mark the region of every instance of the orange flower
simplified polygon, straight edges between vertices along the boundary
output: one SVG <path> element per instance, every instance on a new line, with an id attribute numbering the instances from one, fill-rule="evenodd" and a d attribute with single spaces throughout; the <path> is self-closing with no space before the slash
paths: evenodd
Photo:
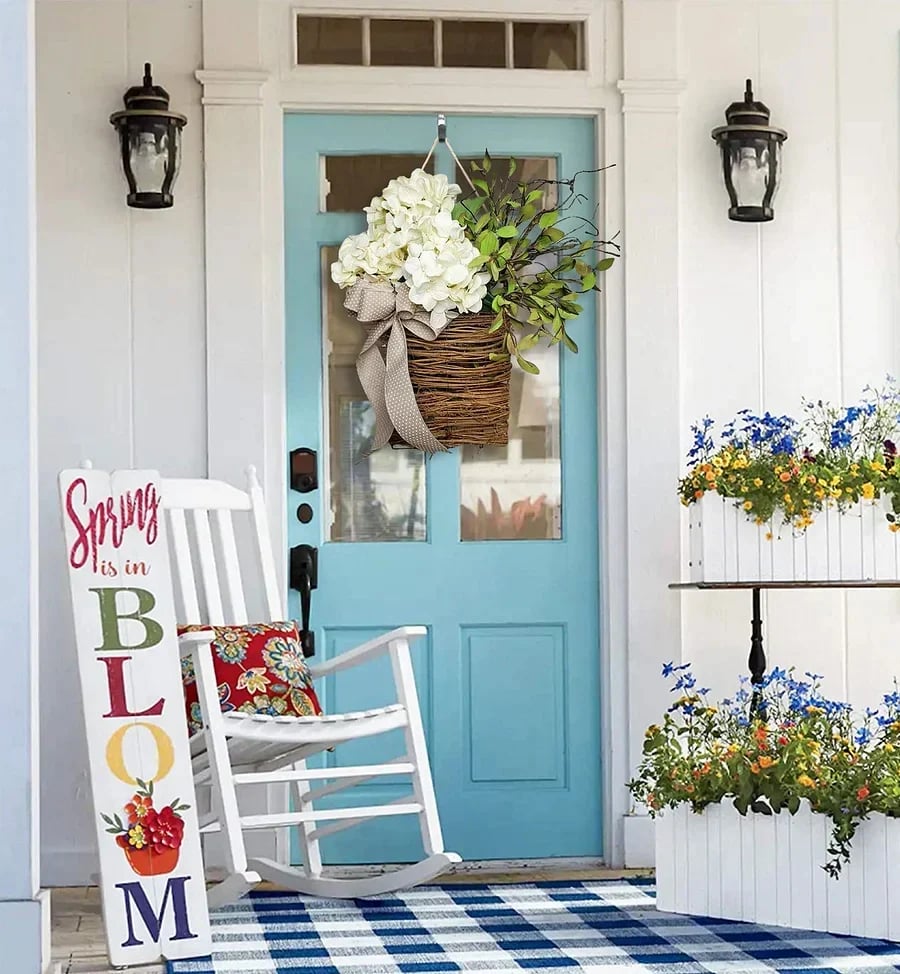
<path id="1" fill-rule="evenodd" d="M 755 774 L 759 774 L 761 769 L 760 768 L 760 764 L 755 761 L 751 763 L 750 768 L 751 773 Z"/>
<path id="2" fill-rule="evenodd" d="M 857 799 L 860 801 L 865 801 L 869 797 L 870 793 L 870 789 L 865 785 L 859 789 L 857 793 Z"/>
<path id="3" fill-rule="evenodd" d="M 775 759 L 770 756 L 764 755 L 759 758 L 759 766 L 764 769 L 772 766 L 776 763 L 776 759 Z"/>
<path id="4" fill-rule="evenodd" d="M 129 819 L 132 824 L 140 819 L 144 818 L 152 807 L 153 803 L 152 798 L 135 794 L 130 802 L 124 806 L 125 811 Z"/>
<path id="5" fill-rule="evenodd" d="M 779 478 L 782 482 L 786 482 L 790 481 L 791 477 L 791 472 L 787 471 L 783 471 L 779 476 Z"/>
<path id="6" fill-rule="evenodd" d="M 777 738 L 777 743 L 782 746 L 786 746 L 789 742 L 788 738 L 782 735 Z"/>

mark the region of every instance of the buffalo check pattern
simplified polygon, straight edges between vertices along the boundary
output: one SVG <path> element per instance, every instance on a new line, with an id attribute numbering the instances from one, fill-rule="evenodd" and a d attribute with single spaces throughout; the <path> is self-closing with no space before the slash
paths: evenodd
<path id="1" fill-rule="evenodd" d="M 900 970 L 900 944 L 711 919 L 691 918 L 657 912 L 652 880 L 620 880 L 600 882 L 429 886 L 379 899 L 350 901 L 311 899 L 281 892 L 259 892 L 212 915 L 214 952 L 211 957 L 169 963 L 169 974 L 427 974 L 432 972 L 585 971 L 613 974 L 754 974 L 774 971 L 795 974 L 866 974 Z"/>

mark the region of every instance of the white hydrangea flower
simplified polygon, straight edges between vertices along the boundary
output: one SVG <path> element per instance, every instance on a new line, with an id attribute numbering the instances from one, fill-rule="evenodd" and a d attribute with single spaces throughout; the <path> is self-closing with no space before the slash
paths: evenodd
<path id="1" fill-rule="evenodd" d="M 478 271 L 479 252 L 466 236 L 463 228 L 451 215 L 460 189 L 443 175 L 432 175 L 418 168 L 410 176 L 392 179 L 381 195 L 374 198 L 366 209 L 367 232 L 347 238 L 340 248 L 338 261 L 332 265 L 332 278 L 342 287 L 349 287 L 363 275 L 377 280 L 404 281 L 409 285 L 411 301 L 432 313 L 432 323 L 442 327 L 451 311 L 478 312 L 487 293 L 488 273 Z"/>
<path id="2" fill-rule="evenodd" d="M 339 247 L 338 260 L 331 264 L 331 274 L 333 281 L 343 288 L 349 287 L 354 284 L 362 271 L 362 267 L 369 241 L 367 232 L 348 236 Z"/>

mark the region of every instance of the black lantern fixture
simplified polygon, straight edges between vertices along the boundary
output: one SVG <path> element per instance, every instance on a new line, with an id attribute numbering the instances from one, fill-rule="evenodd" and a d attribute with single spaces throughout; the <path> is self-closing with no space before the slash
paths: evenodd
<path id="1" fill-rule="evenodd" d="M 173 203 L 172 189 L 180 166 L 181 144 L 181 130 L 187 122 L 186 116 L 169 111 L 169 96 L 165 89 L 153 84 L 150 63 L 145 63 L 143 85 L 129 88 L 124 96 L 125 110 L 113 113 L 109 120 L 119 133 L 123 168 L 129 189 L 126 201 L 130 207 L 155 209 L 172 207 Z"/>
<path id="2" fill-rule="evenodd" d="M 764 104 L 754 100 L 751 80 L 747 79 L 744 101 L 732 103 L 726 111 L 726 125 L 714 129 L 711 134 L 721 149 L 725 185 L 730 199 L 729 219 L 742 222 L 767 222 L 775 218 L 772 203 L 779 184 L 781 164 L 781 145 L 787 138 L 786 131 L 769 125 L 770 111 Z"/>

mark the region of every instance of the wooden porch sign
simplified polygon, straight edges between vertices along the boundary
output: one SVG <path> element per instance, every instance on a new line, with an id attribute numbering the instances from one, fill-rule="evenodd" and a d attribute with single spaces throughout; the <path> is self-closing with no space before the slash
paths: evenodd
<path id="1" fill-rule="evenodd" d="M 212 951 L 197 812 L 183 703 L 171 577 L 157 472 L 145 471 L 106 472 L 84 468 L 60 473 L 61 501 L 100 860 L 102 904 L 110 961 L 116 966 L 143 964 L 159 959 L 204 956 Z"/>

